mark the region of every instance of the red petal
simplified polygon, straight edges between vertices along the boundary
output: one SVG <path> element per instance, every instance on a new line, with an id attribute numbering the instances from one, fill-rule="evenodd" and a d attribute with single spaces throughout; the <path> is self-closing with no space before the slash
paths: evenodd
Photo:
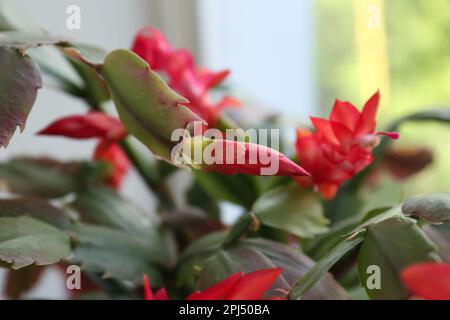
<path id="1" fill-rule="evenodd" d="M 127 130 L 120 120 L 116 118 L 110 116 L 102 112 L 90 111 L 92 112 L 87 113 L 84 120 L 87 126 L 94 128 L 95 127 L 106 133 L 102 138 L 106 138 L 111 140 L 118 141 L 124 138 L 127 134 Z"/>
<path id="2" fill-rule="evenodd" d="M 320 150 L 319 143 L 315 135 L 308 131 L 309 130 L 297 129 L 296 151 L 297 159 L 300 165 L 304 167 L 307 170 L 314 176 L 314 172 L 313 168 L 315 167 L 315 163 L 317 159 L 317 155 Z"/>
<path id="3" fill-rule="evenodd" d="M 102 140 L 97 146 L 94 153 L 93 159 L 107 162 L 112 166 L 108 173 L 105 179 L 106 183 L 116 189 L 118 189 L 122 184 L 124 179 L 127 175 L 131 166 L 130 162 L 128 158 L 119 145 L 108 140 Z"/>
<path id="4" fill-rule="evenodd" d="M 48 126 L 36 134 L 43 135 L 51 135 L 64 136 L 69 138 L 80 139 L 86 139 L 91 138 L 102 137 L 106 135 L 105 129 L 86 124 L 85 120 L 85 116 L 81 115 L 74 116 L 69 116 L 58 120 L 52 123 Z"/>
<path id="5" fill-rule="evenodd" d="M 272 287 L 273 284 L 282 272 L 282 269 L 278 268 L 272 269 L 264 269 L 260 270 L 244 275 L 228 294 L 226 295 L 225 300 L 256 300 L 261 299 L 265 292 Z"/>
<path id="6" fill-rule="evenodd" d="M 218 85 L 225 80 L 226 77 L 230 74 L 230 70 L 223 70 L 218 72 L 214 72 L 210 70 L 206 69 L 202 69 L 198 70 L 199 77 L 204 84 L 206 88 L 210 89 Z"/>
<path id="7" fill-rule="evenodd" d="M 243 272 L 239 272 L 232 275 L 222 281 L 211 287 L 203 291 L 197 291 L 188 296 L 185 300 L 220 300 L 224 299 L 226 294 L 230 291 L 243 276 Z"/>
<path id="8" fill-rule="evenodd" d="M 318 188 L 318 190 L 322 197 L 328 200 L 333 199 L 338 191 L 339 185 L 335 183 L 322 183 L 317 186 Z"/>
<path id="9" fill-rule="evenodd" d="M 330 121 L 333 132 L 335 136 L 339 142 L 343 152 L 346 153 L 350 148 L 353 142 L 353 132 L 345 126 L 342 124 L 338 122 Z"/>
<path id="10" fill-rule="evenodd" d="M 374 133 L 376 126 L 376 116 L 378 108 L 380 95 L 378 90 L 366 103 L 361 113 L 361 115 L 356 127 L 356 135 L 361 135 Z"/>
<path id="11" fill-rule="evenodd" d="M 425 299 L 436 300 L 450 300 L 450 264 L 444 264 L 428 262 L 413 265 L 403 270 L 401 274 L 401 278 L 405 286 L 415 295 Z"/>
<path id="12" fill-rule="evenodd" d="M 233 97 L 229 96 L 225 96 L 222 100 L 217 103 L 215 107 L 217 111 L 220 111 L 225 108 L 232 107 L 240 107 L 242 106 L 242 102 L 239 100 Z"/>
<path id="13" fill-rule="evenodd" d="M 352 131 L 354 131 L 360 116 L 360 112 L 354 105 L 349 102 L 345 101 L 341 101 L 337 98 L 330 115 L 330 121 L 338 122 L 342 124 Z"/>
<path id="14" fill-rule="evenodd" d="M 167 56 L 171 53 L 172 49 L 166 40 L 164 36 L 158 29 L 151 27 L 145 27 L 138 32 L 133 42 L 132 46 L 132 50 L 149 64 L 153 70 L 159 70 L 163 67 L 167 60 Z"/>
<path id="15" fill-rule="evenodd" d="M 160 288 L 154 295 L 154 300 L 169 300 L 169 298 L 167 292 L 165 288 Z"/>
<path id="16" fill-rule="evenodd" d="M 144 295 L 144 299 L 147 300 L 155 300 L 153 294 L 153 293 L 151 289 L 150 282 L 148 277 L 145 273 L 143 276 Z"/>
<path id="17" fill-rule="evenodd" d="M 317 131 L 320 136 L 324 141 L 333 145 L 338 146 L 339 142 L 336 137 L 331 126 L 331 124 L 328 120 L 320 118 L 312 117 L 310 117 L 312 123 L 317 130 Z"/>

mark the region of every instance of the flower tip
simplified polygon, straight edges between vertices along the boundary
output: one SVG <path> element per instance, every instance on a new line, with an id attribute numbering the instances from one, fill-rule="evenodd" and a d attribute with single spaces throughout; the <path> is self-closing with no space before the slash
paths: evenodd
<path id="1" fill-rule="evenodd" d="M 386 136 L 394 140 L 396 140 L 400 138 L 400 134 L 397 132 L 378 132 L 377 134 Z"/>
<path id="2" fill-rule="evenodd" d="M 45 128 L 41 130 L 40 130 L 35 133 L 35 135 L 46 135 L 47 133 L 46 132 L 46 128 Z"/>
<path id="3" fill-rule="evenodd" d="M 143 279 L 144 295 L 144 299 L 147 300 L 154 300 L 153 293 L 151 289 L 150 282 L 148 275 L 144 274 L 143 275 Z"/>
<path id="4" fill-rule="evenodd" d="M 297 165 L 294 168 L 294 175 L 297 176 L 311 176 L 311 174 L 307 171 L 301 167 Z"/>

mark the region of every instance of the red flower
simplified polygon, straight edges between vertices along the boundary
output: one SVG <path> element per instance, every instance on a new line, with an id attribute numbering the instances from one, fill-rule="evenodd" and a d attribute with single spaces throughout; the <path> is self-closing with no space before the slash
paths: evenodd
<path id="1" fill-rule="evenodd" d="M 333 198 L 341 184 L 361 171 L 373 161 L 372 150 L 379 142 L 379 135 L 386 135 L 394 139 L 399 137 L 398 133 L 376 132 L 376 116 L 380 94 L 376 92 L 366 103 L 361 113 L 352 103 L 336 100 L 328 120 L 319 118 L 310 117 L 316 132 L 298 128 L 296 144 L 298 163 L 310 173 L 312 177 L 304 178 L 296 178 L 297 182 L 302 185 L 313 186 L 320 192 L 323 197 L 329 199 Z"/>
<path id="2" fill-rule="evenodd" d="M 117 190 L 121 186 L 123 181 L 127 175 L 129 171 L 131 166 L 130 162 L 128 158 L 120 146 L 116 143 L 112 142 L 108 140 L 102 140 L 97 146 L 94 153 L 93 159 L 97 161 L 103 161 L 107 162 L 110 166 L 105 178 L 105 183 L 111 186 Z"/>
<path id="3" fill-rule="evenodd" d="M 185 300 L 257 300 L 262 299 L 263 295 L 271 288 L 283 270 L 276 268 L 272 269 L 262 269 L 246 274 L 242 272 L 234 274 L 213 286 L 203 291 L 197 291 L 188 296 Z M 158 290 L 156 294 L 153 294 L 147 277 L 144 275 L 144 296 L 146 300 L 168 300 L 167 295 L 163 289 Z M 273 299 L 284 299 L 284 297 L 274 297 Z"/>
<path id="4" fill-rule="evenodd" d="M 191 53 L 185 49 L 173 49 L 162 33 L 155 28 L 147 27 L 142 29 L 137 33 L 132 46 L 132 50 L 148 63 L 153 70 L 165 72 L 169 79 L 169 84 L 172 88 L 185 97 L 190 101 L 187 105 L 194 112 L 206 121 L 210 127 L 214 127 L 222 109 L 229 107 L 240 106 L 240 102 L 232 97 L 225 97 L 220 101 L 216 103 L 212 101 L 208 93 L 210 89 L 219 84 L 228 76 L 229 71 L 225 70 L 217 72 L 198 68 Z"/>
<path id="5" fill-rule="evenodd" d="M 422 298 L 432 300 L 450 300 L 450 264 L 427 262 L 413 265 L 408 267 L 401 272 L 401 278 L 405 286 L 415 295 Z"/>
<path id="6" fill-rule="evenodd" d="M 73 115 L 62 118 L 52 123 L 37 134 L 41 135 L 49 135 L 64 136 L 69 138 L 80 139 L 99 138 L 100 140 L 95 150 L 93 158 L 95 160 L 107 161 L 111 167 L 105 178 L 105 182 L 116 189 L 120 187 L 130 168 L 130 163 L 128 159 L 117 142 L 124 138 L 127 134 L 127 130 L 118 119 L 109 116 L 100 112 L 90 112 L 85 115 Z"/>

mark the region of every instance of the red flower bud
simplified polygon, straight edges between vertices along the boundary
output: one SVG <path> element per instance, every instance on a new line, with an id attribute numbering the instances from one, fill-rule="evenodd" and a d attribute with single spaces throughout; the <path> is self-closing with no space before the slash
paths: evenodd
<path id="1" fill-rule="evenodd" d="M 308 172 L 281 153 L 275 150 L 265 146 L 252 143 L 221 139 L 210 139 L 203 136 L 196 136 L 191 138 L 186 138 L 173 150 L 172 161 L 177 164 L 186 164 L 200 170 L 217 172 L 230 175 L 235 174 L 260 175 L 295 176 L 309 176 Z M 176 157 L 181 156 L 181 158 Z"/>
<path id="2" fill-rule="evenodd" d="M 126 129 L 119 120 L 105 114 L 105 113 L 92 111 L 84 115 L 75 115 L 62 118 L 52 123 L 42 130 L 37 133 L 40 135 L 51 135 L 64 136 L 70 138 L 78 139 L 101 138 L 118 141 L 125 137 L 127 133 Z"/>
<path id="3" fill-rule="evenodd" d="M 128 134 L 126 129 L 119 120 L 101 112 L 92 111 L 84 115 L 73 115 L 62 118 L 52 123 L 44 129 L 37 133 L 40 135 L 51 135 L 62 136 L 75 139 L 80 139 L 99 138 L 101 139 L 95 150 L 93 160 L 100 160 L 108 162 L 110 166 L 109 170 L 105 178 L 105 182 L 116 189 L 118 189 L 129 170 L 131 165 L 127 157 L 121 148 L 116 142 L 121 140 Z"/>

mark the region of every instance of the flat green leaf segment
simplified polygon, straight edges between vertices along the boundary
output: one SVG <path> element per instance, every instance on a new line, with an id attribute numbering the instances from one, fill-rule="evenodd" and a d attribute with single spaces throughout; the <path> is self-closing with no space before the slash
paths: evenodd
<path id="1" fill-rule="evenodd" d="M 6 147 L 18 126 L 23 131 L 29 113 L 35 101 L 38 89 L 42 87 L 42 82 L 40 74 L 35 64 L 29 57 L 21 55 L 17 50 L 10 48 L 0 47 L 0 147 Z"/>
<path id="2" fill-rule="evenodd" d="M 422 230 L 417 225 L 415 220 L 404 217 L 393 217 L 368 227 L 364 242 L 361 247 L 358 259 L 358 267 L 361 281 L 368 295 L 372 299 L 403 299 L 407 297 L 407 292 L 401 282 L 399 275 L 401 270 L 412 264 L 427 261 L 439 261 L 434 244 L 430 241 Z M 379 286 L 370 281 L 376 281 L 370 278 L 371 274 L 368 270 L 369 266 L 375 266 L 379 268 L 381 277 Z"/>
<path id="3" fill-rule="evenodd" d="M 265 225 L 284 230 L 302 238 L 311 238 L 317 235 L 328 231 L 327 225 L 328 221 L 324 216 L 320 199 L 313 193 L 303 191 L 295 185 L 276 188 L 268 192 L 260 197 L 254 205 L 252 210 L 260 221 Z"/>
<path id="4" fill-rule="evenodd" d="M 18 49 L 23 51 L 32 48 L 41 46 L 54 45 L 62 45 L 68 42 L 60 38 L 54 37 L 50 35 L 43 33 L 32 32 L 12 31 L 2 31 L 0 34 L 0 47 L 9 47 Z"/>
<path id="5" fill-rule="evenodd" d="M 43 265 L 52 264 L 66 258 L 70 255 L 70 244 L 68 235 L 64 232 L 33 218 L 23 216 L 19 217 L 0 217 L 0 260 L 7 262 L 14 269 L 18 269 L 32 264 Z"/>
<path id="6" fill-rule="evenodd" d="M 130 132 L 142 142 L 158 157 L 170 162 L 172 148 L 178 141 L 171 141 L 173 131 L 177 129 L 184 129 L 194 121 L 203 121 L 185 106 L 179 104 L 188 102 L 185 98 L 173 91 L 162 78 L 150 69 L 147 63 L 135 54 L 127 50 L 115 50 L 107 56 L 101 71 L 110 89 L 115 104 L 121 119 Z"/>
<path id="7" fill-rule="evenodd" d="M 29 196 L 33 196 L 45 198 L 56 198 L 64 196 L 78 189 L 88 181 L 93 182 L 100 180 L 102 169 L 102 164 L 96 164 L 85 162 L 62 162 L 47 158 L 34 158 L 23 157 L 19 158 L 14 158 L 9 161 L 4 163 L 0 163 L 0 189 L 5 189 L 12 193 Z"/>
<path id="8" fill-rule="evenodd" d="M 163 285 L 161 270 L 170 264 L 170 258 L 164 238 L 159 230 L 159 220 L 154 216 L 146 215 L 128 201 L 110 189 L 102 186 L 97 186 L 82 190 L 77 193 L 75 201 L 70 204 L 79 214 L 81 223 L 74 225 L 70 230 L 74 240 L 74 255 L 71 260 L 75 263 L 80 264 L 84 270 L 101 274 L 106 277 L 130 281 L 136 284 L 141 284 L 143 274 L 147 274 L 151 277 L 153 285 Z"/>
<path id="9" fill-rule="evenodd" d="M 197 170 L 193 170 L 196 180 L 203 188 L 207 193 L 217 200 L 225 200 L 242 206 L 248 209 L 250 209 L 259 195 L 260 187 L 257 180 L 253 176 L 236 174 L 238 175 L 228 175 L 212 172 L 205 172 Z"/>
<path id="10" fill-rule="evenodd" d="M 0 200 L 0 217 L 15 217 L 26 216 L 37 219 L 60 229 L 66 229 L 70 223 L 70 218 L 63 210 L 52 205 L 47 201 L 42 199 L 31 197 L 27 198 L 27 197 L 22 198 L 17 198 Z"/>
<path id="11" fill-rule="evenodd" d="M 153 285 L 158 286 L 164 285 L 161 272 L 161 268 L 167 264 L 167 251 L 161 241 L 155 241 L 150 237 L 145 237 L 141 235 L 100 226 L 80 224 L 75 226 L 70 230 L 75 242 L 74 254 L 70 261 L 80 265 L 84 270 L 99 273 L 106 278 L 114 278 L 132 282 L 138 285 L 142 283 L 142 275 L 147 274 L 151 277 Z"/>
<path id="12" fill-rule="evenodd" d="M 431 223 L 450 223 L 450 192 L 447 193 L 443 192 L 436 192 L 423 195 L 416 196 L 409 199 L 403 204 L 402 208 L 402 212 L 407 215 L 409 215 L 423 219 Z"/>
<path id="13" fill-rule="evenodd" d="M 325 273 L 329 271 L 332 266 L 346 254 L 354 248 L 363 241 L 362 235 L 357 235 L 356 237 L 347 239 L 343 241 L 330 251 L 323 257 L 307 272 L 296 282 L 291 291 L 289 297 L 290 299 L 295 300 L 301 299 L 307 291 L 317 283 L 322 277 Z"/>
<path id="14" fill-rule="evenodd" d="M 126 200 L 109 188 L 101 186 L 97 186 L 78 191 L 75 201 L 70 205 L 77 210 L 80 215 L 80 220 L 86 223 L 100 225 L 126 231 L 145 237 L 151 237 L 156 231 L 155 225 L 159 222 L 156 216 L 147 215 L 141 211 L 131 203 Z"/>

